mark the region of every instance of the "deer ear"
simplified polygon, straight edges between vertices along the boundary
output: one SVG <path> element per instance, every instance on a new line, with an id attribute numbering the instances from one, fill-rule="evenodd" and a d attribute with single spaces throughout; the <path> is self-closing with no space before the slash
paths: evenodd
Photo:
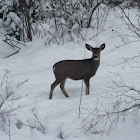
<path id="1" fill-rule="evenodd" d="M 88 44 L 85 44 L 86 48 L 91 51 L 92 51 L 92 47 Z"/>
<path id="2" fill-rule="evenodd" d="M 105 46 L 105 44 L 103 44 L 100 46 L 100 50 L 104 50 Z"/>

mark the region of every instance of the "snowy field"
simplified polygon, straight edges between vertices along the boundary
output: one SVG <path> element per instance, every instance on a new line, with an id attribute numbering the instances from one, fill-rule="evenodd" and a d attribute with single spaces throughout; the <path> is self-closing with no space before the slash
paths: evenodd
<path id="1" fill-rule="evenodd" d="M 91 40 L 88 39 L 90 35 L 92 38 L 92 33 L 88 32 L 86 41 L 82 41 L 79 43 L 71 42 L 64 45 L 59 45 L 54 44 L 49 46 L 45 46 L 46 39 L 34 38 L 32 42 L 26 43 L 27 46 L 23 46 L 19 53 L 8 58 L 5 59 L 1 58 L 9 53 L 6 48 L 8 46 L 2 40 L 2 35 L 0 41 L 0 81 L 2 81 L 5 71 L 9 71 L 7 83 L 13 88 L 15 93 L 11 99 L 23 96 L 23 99 L 7 101 L 3 107 L 4 110 L 9 104 L 11 108 L 22 106 L 22 107 L 14 111 L 11 115 L 9 129 L 10 127 L 10 136 L 11 140 L 53 140 L 65 139 L 68 140 L 140 140 L 140 111 L 129 113 L 125 116 L 119 118 L 119 121 L 112 126 L 108 136 L 106 132 L 97 134 L 92 134 L 92 132 L 86 130 L 84 126 L 90 122 L 94 115 L 89 115 L 99 103 L 106 108 L 113 102 L 111 98 L 106 98 L 111 94 L 111 90 L 106 90 L 112 85 L 112 81 L 119 81 L 120 77 L 115 75 L 118 73 L 127 85 L 140 89 L 139 85 L 140 81 L 140 59 L 138 58 L 134 61 L 130 59 L 129 63 L 124 62 L 124 58 L 129 58 L 137 55 L 140 51 L 140 42 L 128 43 L 128 42 L 136 40 L 136 38 L 124 36 L 130 32 L 127 27 L 123 23 L 125 22 L 115 13 L 110 13 L 105 25 L 106 30 L 102 32 Z M 101 54 L 101 61 L 100 66 L 94 78 L 91 78 L 90 85 L 90 96 L 85 96 L 85 84 L 82 93 L 81 113 L 80 118 L 78 117 L 81 92 L 82 85 L 82 81 L 75 81 L 68 79 L 66 83 L 66 90 L 70 97 L 66 98 L 62 93 L 58 85 L 53 92 L 53 99 L 49 100 L 50 87 L 55 79 L 53 74 L 52 67 L 57 61 L 68 59 L 80 59 L 89 58 L 93 55 L 85 47 L 85 43 L 87 43 L 94 47 L 98 47 L 105 42 L 106 47 Z M 8 140 L 9 136 L 4 132 L 0 130 L 0 140 Z M 25 80 L 29 80 L 17 89 L 17 83 L 25 81 Z M 94 132 L 101 132 L 100 127 L 96 126 L 95 125 Z M 119 48 L 114 50 L 115 47 L 127 42 L 128 44 Z M 21 128 L 18 122 L 22 122 Z M 122 37 L 118 32 L 123 34 Z M 4 90 L 0 87 L 0 91 Z"/>

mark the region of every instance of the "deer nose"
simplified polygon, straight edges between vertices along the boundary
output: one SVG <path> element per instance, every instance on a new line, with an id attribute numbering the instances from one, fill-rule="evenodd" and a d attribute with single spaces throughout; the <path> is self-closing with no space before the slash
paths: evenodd
<path id="1" fill-rule="evenodd" d="M 95 56 L 94 56 L 95 59 L 99 57 Z"/>

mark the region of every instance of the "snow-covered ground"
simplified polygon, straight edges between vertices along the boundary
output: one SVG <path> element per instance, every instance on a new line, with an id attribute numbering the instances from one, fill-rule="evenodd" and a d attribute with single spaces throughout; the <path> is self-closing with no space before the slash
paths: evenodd
<path id="1" fill-rule="evenodd" d="M 114 73 L 119 73 L 124 82 L 128 85 L 139 89 L 140 75 L 139 62 L 137 58 L 137 64 L 130 59 L 130 64 L 137 68 L 133 68 L 127 63 L 123 63 L 125 58 L 129 58 L 137 55 L 140 51 L 139 42 L 130 43 L 114 51 L 112 49 L 124 43 L 135 40 L 135 38 L 121 35 L 116 32 L 126 34 L 130 31 L 122 24 L 123 22 L 116 13 L 111 13 L 107 20 L 106 25 L 107 29 L 92 40 L 88 40 L 77 43 L 68 43 L 59 46 L 55 44 L 49 46 L 45 46 L 45 39 L 34 38 L 33 41 L 26 44 L 19 53 L 8 58 L 4 59 L 2 57 L 8 53 L 5 48 L 5 44 L 2 40 L 2 36 L 0 39 L 0 80 L 2 81 L 6 69 L 10 71 L 8 75 L 8 81 L 12 80 L 11 85 L 15 88 L 16 83 L 24 81 L 27 79 L 29 80 L 19 88 L 15 90 L 15 96 L 21 95 L 22 96 L 26 96 L 19 100 L 7 101 L 8 103 L 12 104 L 12 107 L 20 105 L 25 106 L 13 112 L 15 113 L 11 116 L 10 135 L 11 139 L 14 140 L 20 139 L 21 140 L 39 140 L 37 139 L 46 140 L 57 140 L 61 139 L 72 140 L 131 140 L 140 140 L 140 111 L 130 114 L 125 117 L 121 117 L 116 125 L 113 125 L 111 133 L 108 136 L 106 133 L 94 134 L 84 129 L 83 126 L 90 121 L 93 116 L 90 118 L 85 119 L 89 114 L 90 110 L 92 112 L 100 101 L 104 107 L 109 106 L 111 99 L 107 98 L 109 93 L 105 89 L 110 86 L 112 82 L 111 80 L 120 80 Z M 61 60 L 68 59 L 78 59 L 91 58 L 92 53 L 85 49 L 85 43 L 89 43 L 92 47 L 99 47 L 102 43 L 106 43 L 106 47 L 101 54 L 101 61 L 100 66 L 95 76 L 90 81 L 90 96 L 85 96 L 85 87 L 84 85 L 81 108 L 81 118 L 78 117 L 81 91 L 82 81 L 75 81 L 68 79 L 66 83 L 66 89 L 70 97 L 66 99 L 58 86 L 55 88 L 52 101 L 48 99 L 51 85 L 55 80 L 52 69 L 53 64 Z M 8 135 L 4 132 L 0 130 L 0 139 L 5 140 L 9 139 Z M 23 124 L 19 130 L 17 127 L 18 122 L 22 122 Z M 35 129 L 30 127 L 36 124 Z M 44 126 L 40 126 L 39 122 Z M 39 130 L 44 128 L 46 130 Z"/>

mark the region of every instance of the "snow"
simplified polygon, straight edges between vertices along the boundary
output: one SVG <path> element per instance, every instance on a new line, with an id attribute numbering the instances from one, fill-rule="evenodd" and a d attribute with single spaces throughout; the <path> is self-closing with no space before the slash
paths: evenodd
<path id="1" fill-rule="evenodd" d="M 108 107 L 113 100 L 107 97 L 113 92 L 107 89 L 111 86 L 113 87 L 111 79 L 113 80 L 120 81 L 120 77 L 115 73 L 119 73 L 124 82 L 133 87 L 139 89 L 139 76 L 140 78 L 139 68 L 133 68 L 127 63 L 122 63 L 125 58 L 129 58 L 137 55 L 140 50 L 138 42 L 131 43 L 114 50 L 115 46 L 123 44 L 123 40 L 126 43 L 135 39 L 125 36 L 121 38 L 116 31 L 126 34 L 128 33 L 128 29 L 124 26 L 117 24 L 123 21 L 116 17 L 112 11 L 109 17 L 110 22 L 106 22 L 106 27 L 107 29 L 92 40 L 81 41 L 80 43 L 76 43 L 70 42 L 63 45 L 59 45 L 53 44 L 49 46 L 45 46 L 45 38 L 43 39 L 34 37 L 33 41 L 25 44 L 29 47 L 25 47 L 17 54 L 5 59 L 1 58 L 7 54 L 3 52 L 6 46 L 3 42 L 1 36 L 0 43 L 2 45 L 0 51 L 0 78 L 1 82 L 6 70 L 9 71 L 8 77 L 9 85 L 15 92 L 14 98 L 18 98 L 18 94 L 24 97 L 16 101 L 12 100 L 7 102 L 3 109 L 9 104 L 13 107 L 20 106 L 24 106 L 14 111 L 11 117 L 11 127 L 10 131 L 11 139 L 16 140 L 18 139 L 23 140 L 39 139 L 44 140 L 58 140 L 62 139 L 71 140 L 123 140 L 139 140 L 140 136 L 139 129 L 140 131 L 140 111 L 133 113 L 128 112 L 128 115 L 120 118 L 118 122 L 113 126 L 111 131 L 108 136 L 106 133 L 93 134 L 89 131 L 86 131 L 83 126 L 86 125 L 86 129 L 89 123 L 94 116 L 92 115 L 86 119 L 85 118 L 96 108 L 99 100 L 104 107 Z M 78 117 L 81 91 L 82 81 L 73 81 L 68 79 L 66 83 L 66 89 L 70 97 L 68 98 L 64 97 L 58 85 L 54 91 L 52 100 L 48 100 L 51 84 L 55 81 L 52 68 L 53 64 L 61 60 L 68 59 L 79 59 L 90 58 L 92 54 L 85 47 L 85 43 L 89 43 L 92 47 L 98 47 L 105 42 L 106 46 L 101 55 L 101 63 L 96 75 L 96 76 L 91 79 L 90 84 L 90 96 L 85 96 L 85 86 L 84 86 L 82 99 L 81 112 L 81 118 Z M 5 140 L 9 139 L 5 132 L 0 131 L 0 139 Z M 133 63 L 133 59 L 129 61 L 133 67 L 139 66 L 139 64 Z M 100 127 L 94 126 L 93 131 L 101 131 Z M 15 85 L 21 85 L 19 84 L 26 80 L 28 81 L 19 88 Z M 92 33 L 88 31 L 87 38 L 92 37 Z M 4 93 L 2 86 L 0 92 Z M 39 122 L 35 118 L 36 114 Z M 40 122 L 44 126 L 40 127 Z"/>

